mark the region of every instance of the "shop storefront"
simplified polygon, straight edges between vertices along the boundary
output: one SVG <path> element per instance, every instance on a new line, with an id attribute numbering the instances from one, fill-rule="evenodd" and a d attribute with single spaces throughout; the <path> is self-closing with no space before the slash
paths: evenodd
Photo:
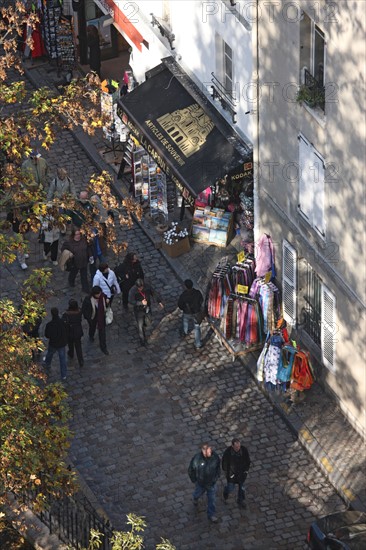
<path id="1" fill-rule="evenodd" d="M 208 208 L 216 208 L 211 217 L 221 218 L 221 225 L 225 226 L 226 238 L 216 239 L 218 245 L 226 246 L 228 239 L 228 228 L 233 229 L 233 214 L 236 208 L 229 202 L 224 204 L 221 182 L 225 182 L 229 190 L 233 188 L 231 175 L 243 173 L 247 167 L 246 177 L 252 177 L 251 147 L 237 138 L 230 126 L 209 102 L 206 97 L 182 71 L 172 58 L 165 58 L 163 62 L 148 73 L 146 81 L 120 100 L 117 109 L 118 115 L 131 134 L 126 148 L 125 161 L 131 168 L 135 196 L 149 201 L 155 205 L 157 217 L 166 217 L 174 197 L 172 187 L 196 213 L 200 207 L 208 216 Z M 245 179 L 236 178 L 236 196 L 238 205 L 240 201 L 240 181 Z M 203 197 L 207 189 L 212 189 L 212 197 L 206 203 Z M 199 231 L 195 231 L 191 237 L 199 239 Z M 209 218 L 205 218 L 206 226 Z"/>

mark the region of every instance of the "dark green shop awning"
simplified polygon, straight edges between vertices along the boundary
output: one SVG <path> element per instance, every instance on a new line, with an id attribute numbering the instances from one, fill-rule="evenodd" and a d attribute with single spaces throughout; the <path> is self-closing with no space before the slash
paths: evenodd
<path id="1" fill-rule="evenodd" d="M 218 179 L 236 170 L 251 158 L 251 149 L 249 145 L 239 142 L 230 126 L 192 81 L 170 60 L 173 58 L 168 58 L 147 74 L 147 80 L 119 101 L 118 114 L 132 133 L 155 160 L 162 170 L 170 176 L 184 196 L 190 195 L 194 197 Z"/>

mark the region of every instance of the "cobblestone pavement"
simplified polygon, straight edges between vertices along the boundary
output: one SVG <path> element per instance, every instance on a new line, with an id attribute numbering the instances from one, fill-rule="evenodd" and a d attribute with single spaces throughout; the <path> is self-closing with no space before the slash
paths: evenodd
<path id="1" fill-rule="evenodd" d="M 69 401 L 73 416 L 71 426 L 74 433 L 70 458 L 117 529 L 123 528 L 126 513 L 135 512 L 147 518 L 146 549 L 151 550 L 162 536 L 170 539 L 179 550 L 214 549 L 242 550 L 271 549 L 302 549 L 309 523 L 316 517 L 346 508 L 344 503 L 289 426 L 257 386 L 250 373 L 253 358 L 249 355 L 245 362 L 233 361 L 211 332 L 207 324 L 203 324 L 204 346 L 199 352 L 194 349 L 192 336 L 186 339 L 179 338 L 180 316 L 176 308 L 177 297 L 181 291 L 180 278 L 193 271 L 195 280 L 203 279 L 215 257 L 214 247 L 205 250 L 207 265 L 199 248 L 176 262 L 168 263 L 143 229 L 136 224 L 132 229 L 120 231 L 120 239 L 125 238 L 141 258 L 146 273 L 162 293 L 165 308 L 162 313 L 155 308 L 148 349 L 139 346 L 136 328 L 131 313 L 125 314 L 117 303 L 114 307 L 115 321 L 107 330 L 107 341 L 111 356 L 104 356 L 96 343 L 90 344 L 84 336 L 85 368 L 79 369 L 76 361 L 70 362 L 68 381 Z M 195 511 L 191 498 L 193 487 L 187 475 L 188 462 L 203 440 L 211 441 L 220 454 L 235 434 L 242 437 L 251 454 L 252 465 L 247 482 L 247 510 L 238 510 L 233 497 L 226 506 L 221 498 L 223 479 L 218 483 L 217 509 L 219 524 L 208 524 L 203 501 Z M 60 139 L 45 156 L 52 166 L 65 165 L 79 189 L 84 186 L 95 169 L 84 150 L 69 132 L 62 132 Z M 55 275 L 52 282 L 54 293 L 47 308 L 57 305 L 62 312 L 71 296 L 79 300 L 83 297 L 80 287 L 69 290 L 65 273 L 49 264 Z M 19 283 L 26 277 L 17 264 L 0 267 L 1 293 L 19 300 Z M 348 425 L 342 426 L 336 411 L 327 422 L 338 431 L 338 438 L 345 441 L 343 451 L 347 457 L 359 455 L 362 444 Z M 319 394 L 314 393 L 315 416 L 302 404 L 297 415 L 303 422 L 297 432 L 305 425 L 311 427 L 311 434 L 322 440 L 321 404 Z M 39 244 L 31 238 L 29 267 L 43 265 Z M 353 460 L 352 470 L 361 476 L 363 456 Z M 58 364 L 55 356 L 50 378 L 53 382 L 59 379 Z M 333 459 L 337 459 L 337 442 L 329 441 Z M 350 471 L 344 459 L 343 475 L 348 476 Z"/>

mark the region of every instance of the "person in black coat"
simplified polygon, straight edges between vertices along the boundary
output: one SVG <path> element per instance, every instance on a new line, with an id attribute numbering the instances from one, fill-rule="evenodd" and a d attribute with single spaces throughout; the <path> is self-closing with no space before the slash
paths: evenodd
<path id="1" fill-rule="evenodd" d="M 95 333 L 98 327 L 98 331 L 100 348 L 105 355 L 109 355 L 106 342 L 106 326 L 105 313 L 109 300 L 100 287 L 96 285 L 92 289 L 90 295 L 85 297 L 82 304 L 82 314 L 87 321 L 89 326 L 89 340 L 93 342 Z"/>
<path id="2" fill-rule="evenodd" d="M 146 347 L 147 343 L 145 332 L 145 327 L 151 324 L 151 307 L 152 297 L 159 304 L 160 308 L 164 307 L 159 294 L 152 288 L 150 284 L 146 283 L 141 279 L 137 279 L 135 284 L 131 289 L 129 293 L 129 302 L 134 308 L 134 313 L 137 324 L 141 344 Z"/>
<path id="3" fill-rule="evenodd" d="M 87 28 L 87 43 L 89 50 L 89 61 L 90 69 L 98 74 L 101 79 L 101 53 L 99 31 L 95 25 L 89 25 Z"/>
<path id="4" fill-rule="evenodd" d="M 183 335 L 186 336 L 189 331 L 189 325 L 192 320 L 194 324 L 195 336 L 195 345 L 196 349 L 202 348 L 201 336 L 200 319 L 198 319 L 198 314 L 202 311 L 203 297 L 201 292 L 197 289 L 193 289 L 193 283 L 190 279 L 184 280 L 185 289 L 178 299 L 178 306 L 183 312 L 183 316 L 182 320 L 183 326 Z"/>
<path id="5" fill-rule="evenodd" d="M 135 285 L 137 279 L 144 279 L 144 275 L 142 267 L 140 262 L 135 252 L 128 252 L 123 262 L 119 265 L 114 270 L 121 288 L 122 294 L 122 301 L 124 309 L 128 309 L 128 298 L 130 289 Z"/>
<path id="6" fill-rule="evenodd" d="M 188 470 L 188 474 L 192 482 L 195 483 L 195 489 L 193 495 L 193 502 L 196 507 L 198 504 L 198 500 L 206 491 L 207 497 L 207 511 L 208 519 L 214 523 L 218 522 L 218 519 L 215 514 L 216 508 L 215 502 L 216 494 L 216 483 L 220 476 L 220 459 L 218 455 L 207 442 L 201 445 L 201 451 L 193 456 L 190 462 Z"/>
<path id="7" fill-rule="evenodd" d="M 45 337 L 49 339 L 49 343 L 47 353 L 44 362 L 45 369 L 50 369 L 52 360 L 54 353 L 58 353 L 60 364 L 61 379 L 66 381 L 67 373 L 66 346 L 67 342 L 67 332 L 65 324 L 59 316 L 58 308 L 54 307 L 51 310 L 52 320 L 46 324 L 45 331 Z"/>
<path id="8" fill-rule="evenodd" d="M 246 447 L 242 445 L 239 439 L 234 438 L 230 447 L 227 448 L 224 453 L 222 459 L 222 468 L 226 475 L 227 484 L 224 489 L 223 496 L 225 502 L 227 501 L 229 494 L 235 490 L 235 485 L 238 485 L 238 496 L 237 501 L 239 506 L 245 508 L 245 492 L 244 485 L 250 466 L 251 461 L 250 460 L 249 453 Z"/>
<path id="9" fill-rule="evenodd" d="M 68 308 L 63 315 L 62 318 L 65 323 L 67 331 L 68 343 L 68 355 L 71 360 L 74 356 L 74 349 L 75 349 L 79 364 L 80 368 L 84 365 L 83 354 L 82 350 L 81 339 L 83 335 L 82 322 L 82 313 L 80 309 L 76 300 L 70 298 Z"/>

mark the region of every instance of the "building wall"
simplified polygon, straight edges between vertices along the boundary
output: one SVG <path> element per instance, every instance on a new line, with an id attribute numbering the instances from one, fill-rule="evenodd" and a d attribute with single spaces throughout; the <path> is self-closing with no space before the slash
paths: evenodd
<path id="1" fill-rule="evenodd" d="M 295 95 L 300 73 L 300 24 L 301 10 L 296 13 L 294 2 L 285 12 L 282 5 L 274 3 L 271 18 L 261 2 L 261 18 L 258 22 L 259 50 L 259 80 L 261 84 L 271 82 L 273 94 L 269 95 L 269 87 L 264 87 L 258 106 L 259 110 L 257 152 L 261 167 L 257 174 L 260 218 L 257 233 L 270 232 L 276 242 L 277 261 L 279 280 L 282 275 L 282 239 L 289 241 L 296 249 L 301 262 L 305 259 L 335 296 L 337 301 L 335 338 L 336 342 L 336 360 L 334 373 L 321 364 L 319 347 L 313 346 L 300 326 L 299 335 L 312 349 L 313 354 L 319 362 L 318 371 L 322 379 L 337 397 L 342 408 L 359 430 L 365 432 L 365 402 L 366 398 L 364 345 L 365 328 L 365 237 L 366 233 L 365 210 L 365 69 L 364 56 L 366 27 L 364 5 L 346 0 L 340 3 L 301 1 L 299 6 L 316 19 L 318 25 L 325 34 L 326 50 L 325 77 L 326 113 L 295 102 Z M 304 219 L 299 210 L 299 180 L 298 176 L 299 150 L 298 133 L 307 138 L 324 159 L 326 168 L 324 205 L 325 225 L 325 236 L 321 237 Z M 298 297 L 298 322 L 300 322 L 300 308 L 305 290 L 299 280 Z"/>
<path id="2" fill-rule="evenodd" d="M 133 3 L 137 8 L 132 16 L 130 4 L 117 0 L 116 3 L 120 8 L 149 43 L 149 50 L 143 46 L 141 53 L 132 43 L 133 51 L 130 63 L 138 82 L 143 82 L 145 72 L 160 63 L 161 58 L 171 55 L 175 57 L 177 62 L 192 76 L 202 89 L 210 93 L 211 89 L 211 72 L 218 73 L 218 62 L 216 53 L 218 36 L 233 49 L 234 59 L 234 78 L 237 107 L 237 120 L 236 129 L 251 140 L 252 128 L 252 119 L 246 112 L 251 109 L 252 103 L 248 101 L 251 91 L 250 86 L 252 79 L 252 32 L 239 21 L 239 14 L 235 14 L 230 11 L 225 3 L 220 0 L 213 2 L 204 2 L 196 0 L 171 0 L 169 4 L 170 8 L 170 20 L 171 32 L 175 35 L 174 50 L 171 49 L 167 39 L 161 36 L 159 30 L 151 25 L 151 12 L 157 17 L 163 17 L 163 0 L 137 0 Z M 222 110 L 220 104 L 216 101 L 218 110 L 230 119 L 226 112 Z"/>

